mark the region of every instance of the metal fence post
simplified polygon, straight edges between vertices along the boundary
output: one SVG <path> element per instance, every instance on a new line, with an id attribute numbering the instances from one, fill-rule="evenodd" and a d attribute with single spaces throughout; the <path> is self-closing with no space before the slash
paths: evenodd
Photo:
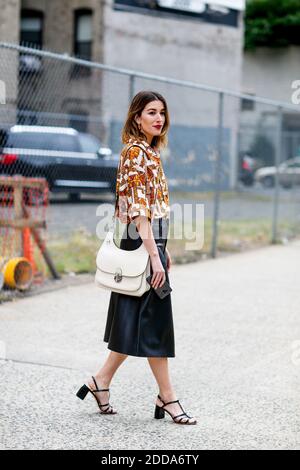
<path id="1" fill-rule="evenodd" d="M 131 102 L 134 96 L 135 80 L 135 75 L 130 75 L 129 80 L 129 102 Z"/>
<path id="2" fill-rule="evenodd" d="M 221 169 L 222 155 L 223 133 L 223 127 L 224 105 L 224 93 L 220 91 L 219 96 L 218 121 L 217 144 L 217 148 L 215 166 L 215 175 L 214 182 L 215 180 L 214 201 L 213 223 L 212 232 L 212 236 L 211 253 L 212 259 L 216 257 L 217 250 L 218 236 L 219 209 L 220 199 L 220 181 Z"/>
<path id="3" fill-rule="evenodd" d="M 273 199 L 273 206 L 272 229 L 272 236 L 271 243 L 274 244 L 277 242 L 278 230 L 278 217 L 279 195 L 279 173 L 278 168 L 281 162 L 282 142 L 282 107 L 279 105 L 277 113 L 276 140 L 275 163 L 276 170 L 275 175 L 275 181 Z"/>

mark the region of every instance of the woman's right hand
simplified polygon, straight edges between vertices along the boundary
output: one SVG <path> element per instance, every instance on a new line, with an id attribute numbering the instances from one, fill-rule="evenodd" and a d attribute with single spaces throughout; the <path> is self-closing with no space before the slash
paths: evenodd
<path id="1" fill-rule="evenodd" d="M 163 285 L 166 279 L 165 271 L 160 258 L 159 254 L 158 254 L 151 257 L 150 258 L 153 274 L 152 272 L 151 285 L 154 289 Z"/>
<path id="2" fill-rule="evenodd" d="M 160 254 L 153 236 L 152 227 L 148 217 L 141 215 L 135 217 L 134 221 L 136 224 L 137 229 L 150 256 L 151 265 L 152 269 L 151 286 L 154 288 L 160 287 L 165 283 L 166 277 L 165 270 L 160 258 Z"/>

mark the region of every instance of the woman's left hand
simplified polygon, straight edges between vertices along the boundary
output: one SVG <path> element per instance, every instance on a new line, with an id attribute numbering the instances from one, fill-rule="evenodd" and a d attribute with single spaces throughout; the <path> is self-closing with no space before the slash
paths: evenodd
<path id="1" fill-rule="evenodd" d="M 170 272 L 171 264 L 172 266 L 172 261 L 171 256 L 167 248 L 166 247 L 165 253 L 166 251 L 167 268 L 168 272 Z"/>

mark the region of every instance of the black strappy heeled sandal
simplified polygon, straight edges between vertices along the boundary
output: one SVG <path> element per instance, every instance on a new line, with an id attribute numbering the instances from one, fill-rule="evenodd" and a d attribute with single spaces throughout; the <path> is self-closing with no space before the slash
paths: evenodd
<path id="1" fill-rule="evenodd" d="M 194 418 L 188 415 L 184 410 L 179 400 L 172 401 L 165 403 L 161 398 L 159 394 L 158 397 L 164 405 L 160 406 L 156 404 L 154 418 L 157 419 L 163 419 L 165 416 L 165 411 L 172 417 L 173 421 L 177 424 L 181 424 L 192 425 L 197 424 L 197 421 L 189 422 L 190 419 L 194 419 Z M 174 403 L 178 403 L 181 408 L 183 412 L 182 414 L 175 416 L 174 416 L 166 409 L 164 409 L 166 405 L 173 404 Z M 188 420 L 182 421 L 186 418 L 188 418 Z M 181 418 L 178 420 L 176 419 Z"/>
<path id="2" fill-rule="evenodd" d="M 78 397 L 83 401 L 89 391 L 95 398 L 99 408 L 101 414 L 117 414 L 117 411 L 114 411 L 112 405 L 111 407 L 110 403 L 102 404 L 101 403 L 96 396 L 96 392 L 108 391 L 110 396 L 109 388 L 107 389 L 98 389 L 98 386 L 94 377 L 92 375 L 92 378 L 96 387 L 96 389 L 92 390 L 85 384 L 80 388 L 76 395 Z M 103 407 L 108 407 L 104 410 L 102 410 Z"/>

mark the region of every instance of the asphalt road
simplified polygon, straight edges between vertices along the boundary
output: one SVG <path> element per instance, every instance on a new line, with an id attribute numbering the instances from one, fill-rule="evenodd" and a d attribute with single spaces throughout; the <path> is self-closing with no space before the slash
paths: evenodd
<path id="1" fill-rule="evenodd" d="M 234 449 L 300 449 L 300 406 L 299 397 L 300 375 L 300 296 L 299 281 L 300 241 L 283 245 L 274 245 L 254 251 L 183 265 L 173 266 L 170 275 L 175 332 L 176 357 L 169 360 L 172 383 L 185 410 L 199 420 L 197 426 L 181 426 L 174 424 L 168 414 L 164 420 L 154 420 L 153 416 L 157 387 L 146 358 L 128 357 L 117 372 L 111 385 L 111 402 L 119 413 L 113 416 L 99 415 L 93 396 L 81 401 L 74 395 L 86 378 L 102 365 L 108 353 L 107 344 L 102 341 L 109 298 L 109 293 L 96 287 L 93 282 L 69 287 L 0 305 L 0 361 L 1 383 L 0 418 L 0 449 L 161 449 L 165 450 Z"/>

